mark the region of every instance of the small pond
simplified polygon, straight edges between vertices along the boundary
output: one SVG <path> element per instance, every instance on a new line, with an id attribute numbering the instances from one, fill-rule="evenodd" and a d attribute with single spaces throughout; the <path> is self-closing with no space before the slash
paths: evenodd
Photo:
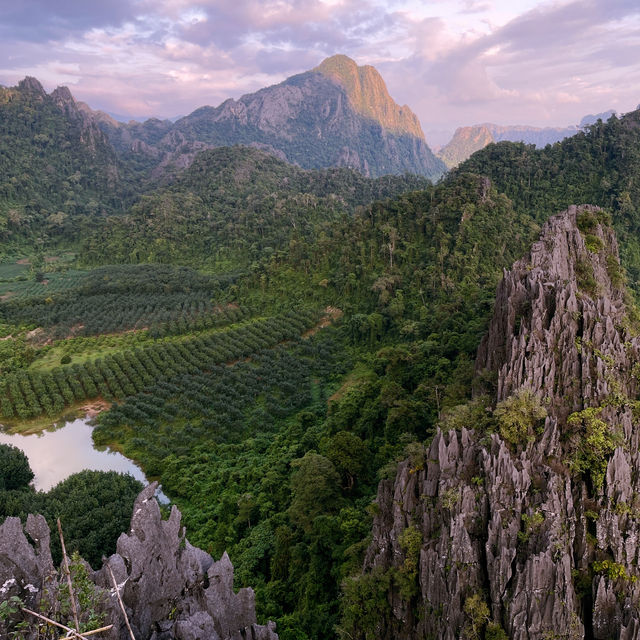
<path id="1" fill-rule="evenodd" d="M 9 444 L 20 448 L 27 456 L 35 476 L 33 483 L 37 490 L 47 491 L 69 476 L 83 470 L 114 471 L 130 474 L 145 485 L 149 483 L 140 468 L 133 462 L 121 454 L 108 448 L 96 449 L 92 439 L 92 428 L 88 423 L 88 419 L 77 419 L 53 430 L 43 431 L 37 434 L 10 434 L 0 431 L 0 444 Z M 161 502 L 168 502 L 168 498 L 161 492 L 158 492 L 158 497 Z"/>

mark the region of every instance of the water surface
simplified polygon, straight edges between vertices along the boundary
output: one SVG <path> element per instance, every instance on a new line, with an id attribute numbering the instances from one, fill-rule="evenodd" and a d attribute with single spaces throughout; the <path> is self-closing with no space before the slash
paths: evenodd
<path id="1" fill-rule="evenodd" d="M 35 476 L 33 483 L 36 489 L 47 491 L 70 475 L 84 470 L 115 471 L 130 474 L 145 485 L 149 483 L 142 471 L 135 463 L 118 452 L 109 449 L 99 450 L 95 448 L 92 438 L 92 428 L 86 419 L 77 419 L 54 430 L 29 435 L 4 433 L 0 430 L 0 444 L 9 444 L 20 448 L 27 456 Z M 163 494 L 159 494 L 161 501 L 168 501 Z"/>

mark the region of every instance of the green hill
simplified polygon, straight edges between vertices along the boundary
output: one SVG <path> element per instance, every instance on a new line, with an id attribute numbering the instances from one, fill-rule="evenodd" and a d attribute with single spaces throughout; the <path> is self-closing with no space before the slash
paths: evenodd
<path id="1" fill-rule="evenodd" d="M 223 147 L 201 152 L 190 167 L 170 186 L 145 195 L 124 215 L 111 216 L 100 223 L 95 231 L 84 240 L 83 260 L 93 264 L 104 262 L 185 261 L 245 267 L 262 257 L 289 251 L 302 242 L 312 242 L 321 228 L 330 225 L 345 215 L 352 215 L 357 206 L 394 196 L 404 191 L 424 188 L 430 183 L 426 179 L 409 175 L 369 179 L 350 169 L 302 170 L 259 150 L 247 147 Z"/>
<path id="2" fill-rule="evenodd" d="M 79 218 L 87 216 L 96 217 L 121 208 L 126 197 L 122 173 L 116 156 L 108 140 L 94 122 L 80 111 L 66 88 L 60 88 L 48 95 L 35 78 L 25 78 L 16 88 L 0 88 L 0 235 L 4 247 L 25 237 L 61 236 L 73 232 Z"/>

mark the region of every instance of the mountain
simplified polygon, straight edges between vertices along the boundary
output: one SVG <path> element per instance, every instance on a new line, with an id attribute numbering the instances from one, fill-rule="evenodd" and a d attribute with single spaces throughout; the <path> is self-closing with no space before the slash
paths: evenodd
<path id="1" fill-rule="evenodd" d="M 40 229 L 62 230 L 70 226 L 72 218 L 79 213 L 90 212 L 94 214 L 119 208 L 122 198 L 122 174 L 120 165 L 112 146 L 91 115 L 87 114 L 74 100 L 67 88 L 61 86 L 48 95 L 36 78 L 27 77 L 15 87 L 0 89 L 0 239 L 9 240 L 18 235 L 38 233 Z"/>
<path id="2" fill-rule="evenodd" d="M 600 120 L 606 121 L 616 113 L 612 109 L 603 113 L 584 116 L 578 126 L 558 127 L 549 127 L 541 128 L 523 125 L 504 126 L 488 123 L 458 128 L 450 142 L 441 149 L 437 155 L 450 169 L 455 167 L 479 150 L 491 143 L 503 141 L 521 142 L 542 147 L 562 140 L 575 134 Z"/>
<path id="3" fill-rule="evenodd" d="M 527 639 L 550 637 L 637 639 L 640 626 L 637 556 L 640 551 L 637 512 L 640 471 L 640 433 L 635 416 L 639 384 L 635 375 L 640 346 L 626 299 L 614 233 L 605 212 L 593 206 L 572 207 L 548 220 L 530 253 L 515 263 L 498 287 L 494 314 L 476 358 L 476 399 L 447 412 L 433 441 L 399 466 L 395 478 L 380 483 L 371 543 L 366 555 L 365 572 L 349 585 L 351 620 L 348 637 L 405 640 L 418 637 Z"/>
<path id="4" fill-rule="evenodd" d="M 116 148 L 138 162 L 146 162 L 155 168 L 156 175 L 187 166 L 198 151 L 204 148 L 239 144 L 255 146 L 270 151 L 282 159 L 306 169 L 339 166 L 351 167 L 370 177 L 410 172 L 436 179 L 446 171 L 446 167 L 433 154 L 426 143 L 418 120 L 407 106 L 400 107 L 392 99 L 380 74 L 371 66 L 358 67 L 354 61 L 342 54 L 327 59 L 313 70 L 291 77 L 281 83 L 244 96 L 237 100 L 229 99 L 217 107 L 205 106 L 174 122 L 154 120 L 124 124 L 101 120 L 101 125 Z"/>

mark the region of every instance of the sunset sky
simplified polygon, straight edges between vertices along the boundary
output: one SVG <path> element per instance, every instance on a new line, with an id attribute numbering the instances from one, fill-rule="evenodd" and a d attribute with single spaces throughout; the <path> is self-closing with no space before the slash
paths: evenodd
<path id="1" fill-rule="evenodd" d="M 100 3 L 83 0 L 0 0 L 0 84 L 13 85 L 26 75 L 36 76 L 49 91 L 61 84 L 69 86 L 75 98 L 112 113 L 138 117 L 184 115 L 205 104 L 216 106 L 229 96 L 235 98 L 314 67 L 326 57 L 339 52 L 350 56 L 359 64 L 372 64 L 381 72 L 395 101 L 408 105 L 419 116 L 429 143 L 443 144 L 457 126 L 483 122 L 561 126 L 577 123 L 583 115 L 612 108 L 624 113 L 640 103 L 640 2 L 634 0 L 537 1 L 533 0 L 225 0 L 108 0 Z"/>

